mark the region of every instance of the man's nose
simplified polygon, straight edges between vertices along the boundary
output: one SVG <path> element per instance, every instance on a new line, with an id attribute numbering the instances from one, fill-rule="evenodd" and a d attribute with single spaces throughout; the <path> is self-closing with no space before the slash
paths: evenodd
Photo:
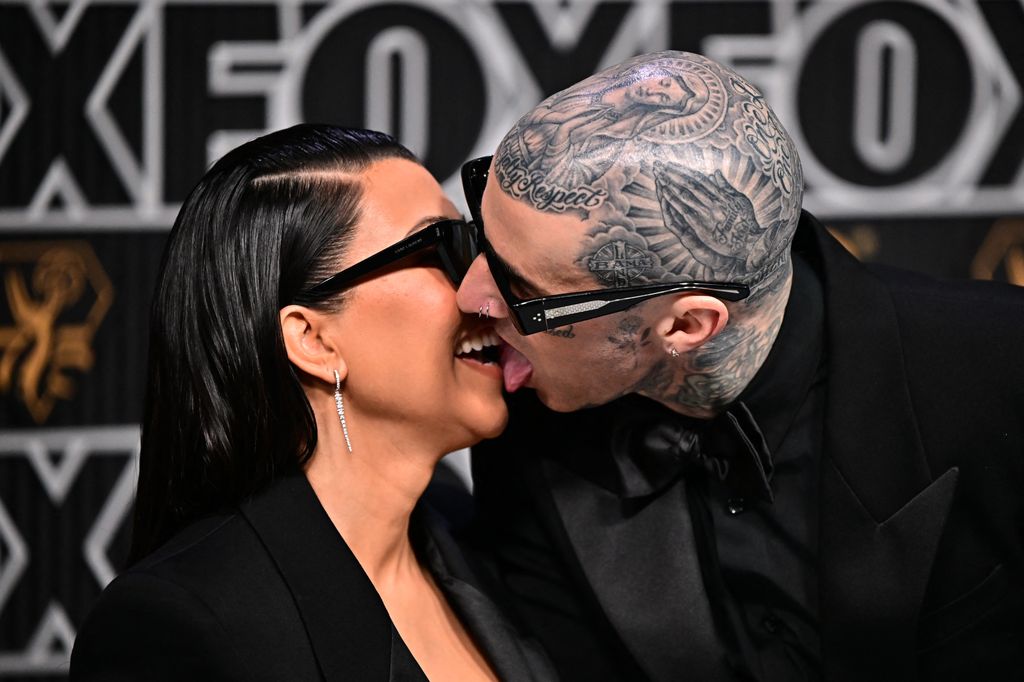
<path id="1" fill-rule="evenodd" d="M 479 314 L 483 309 L 491 318 L 500 318 L 507 317 L 508 312 L 490 270 L 485 256 L 481 254 L 476 257 L 466 274 L 457 292 L 457 304 L 462 312 L 472 314 Z"/>

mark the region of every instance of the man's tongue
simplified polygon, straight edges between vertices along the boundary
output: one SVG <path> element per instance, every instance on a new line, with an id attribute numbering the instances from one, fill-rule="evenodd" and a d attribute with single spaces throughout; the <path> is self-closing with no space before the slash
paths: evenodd
<path id="1" fill-rule="evenodd" d="M 500 362 L 503 372 L 505 389 L 509 392 L 514 392 L 523 386 L 529 379 L 534 369 L 526 357 L 508 344 L 502 345 Z"/>

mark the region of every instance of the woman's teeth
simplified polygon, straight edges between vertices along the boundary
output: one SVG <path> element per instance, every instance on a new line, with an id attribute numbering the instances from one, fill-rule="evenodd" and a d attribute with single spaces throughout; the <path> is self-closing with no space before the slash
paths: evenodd
<path id="1" fill-rule="evenodd" d="M 492 332 L 488 331 L 475 334 L 464 339 L 457 345 L 456 352 L 456 356 L 467 355 L 476 352 L 482 351 L 486 348 L 490 348 L 499 346 L 501 342 L 498 336 Z"/>

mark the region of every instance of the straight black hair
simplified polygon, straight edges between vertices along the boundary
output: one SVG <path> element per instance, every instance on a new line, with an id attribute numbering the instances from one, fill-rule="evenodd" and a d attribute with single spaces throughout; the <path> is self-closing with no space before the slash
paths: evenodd
<path id="1" fill-rule="evenodd" d="M 336 270 L 359 219 L 361 194 L 360 172 L 379 159 L 416 157 L 385 133 L 303 123 L 248 142 L 226 154 L 202 178 L 182 205 L 166 245 L 151 312 L 148 378 L 142 429 L 140 470 L 129 561 L 134 563 L 194 520 L 232 506 L 265 488 L 273 479 L 297 470 L 312 456 L 317 440 L 315 419 L 296 372 L 287 357 L 280 326 L 279 309 L 293 303 L 334 311 L 341 305 L 339 294 L 312 295 L 310 288 Z"/>

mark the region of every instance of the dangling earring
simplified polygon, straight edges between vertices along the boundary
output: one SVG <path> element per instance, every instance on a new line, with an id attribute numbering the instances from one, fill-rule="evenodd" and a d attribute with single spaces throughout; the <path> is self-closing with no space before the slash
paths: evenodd
<path id="1" fill-rule="evenodd" d="M 343 431 L 344 438 L 348 451 L 352 453 L 352 447 L 349 436 L 346 421 L 340 383 L 340 376 L 338 371 L 334 369 L 334 374 L 336 382 L 334 395 L 337 411 Z"/>

